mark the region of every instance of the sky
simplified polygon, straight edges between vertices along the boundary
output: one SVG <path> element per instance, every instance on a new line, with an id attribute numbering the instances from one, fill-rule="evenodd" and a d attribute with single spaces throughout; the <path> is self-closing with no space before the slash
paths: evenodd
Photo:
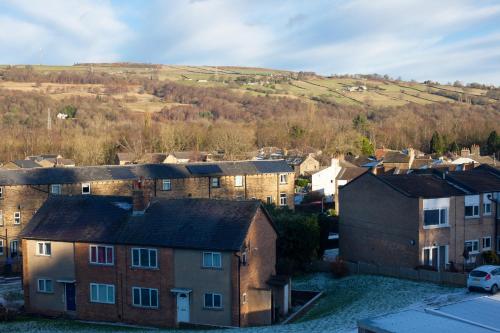
<path id="1" fill-rule="evenodd" d="M 71 65 L 78 62 L 134 62 L 191 65 L 225 65 L 263 67 L 299 71 L 314 71 L 322 75 L 338 74 L 377 73 L 421 81 L 429 79 L 444 82 L 464 81 L 500 85 L 500 1 L 496 0 L 293 0 L 129 0 L 0 0 L 0 64 L 28 64 Z"/>

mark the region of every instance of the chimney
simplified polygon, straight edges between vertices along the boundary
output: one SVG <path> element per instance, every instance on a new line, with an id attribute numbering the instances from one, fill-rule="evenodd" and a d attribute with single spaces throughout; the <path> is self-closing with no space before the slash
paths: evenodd
<path id="1" fill-rule="evenodd" d="M 470 153 L 470 149 L 468 148 L 463 148 L 461 151 L 461 152 L 460 156 L 463 157 L 469 157 L 471 152 Z"/>
<path id="2" fill-rule="evenodd" d="M 480 146 L 476 144 L 473 144 L 470 149 L 470 154 L 473 156 L 480 156 Z"/>
<path id="3" fill-rule="evenodd" d="M 151 195 L 149 189 L 144 188 L 144 180 L 141 178 L 140 180 L 134 181 L 133 186 L 132 196 L 133 202 L 133 215 L 142 215 L 148 207 L 150 203 L 151 199 Z"/>

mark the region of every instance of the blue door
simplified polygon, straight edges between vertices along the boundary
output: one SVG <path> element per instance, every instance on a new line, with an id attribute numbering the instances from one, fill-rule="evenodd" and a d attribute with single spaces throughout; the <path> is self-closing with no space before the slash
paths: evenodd
<path id="1" fill-rule="evenodd" d="M 67 311 L 76 311 L 76 307 L 75 290 L 75 284 L 73 283 L 67 283 L 65 284 L 66 296 L 66 305 Z"/>

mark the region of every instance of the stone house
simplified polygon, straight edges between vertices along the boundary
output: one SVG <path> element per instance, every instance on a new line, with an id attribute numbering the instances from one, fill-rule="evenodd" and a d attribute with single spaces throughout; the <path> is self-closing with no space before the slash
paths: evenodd
<path id="1" fill-rule="evenodd" d="M 294 209 L 294 172 L 285 162 L 281 161 L 247 161 L 189 164 L 155 164 L 116 166 L 101 166 L 66 168 L 43 168 L 20 170 L 0 170 L 0 249 L 0 266 L 2 267 L 8 256 L 14 259 L 14 268 L 19 270 L 21 249 L 18 235 L 33 215 L 49 197 L 56 195 L 110 195 L 131 196 L 133 182 L 142 178 L 144 186 L 149 189 L 154 197 L 169 198 L 210 198 L 240 200 L 257 198 L 263 202 Z"/>
<path id="2" fill-rule="evenodd" d="M 297 178 L 301 176 L 309 176 L 316 172 L 320 169 L 320 165 L 319 161 L 314 158 L 310 153 L 309 155 L 302 157 L 287 157 L 286 160 L 289 166 L 293 168 L 295 172 L 295 177 Z"/>
<path id="3" fill-rule="evenodd" d="M 454 269 L 459 270 L 469 269 L 481 263 L 481 253 L 485 251 L 500 251 L 500 241 L 498 203 L 500 196 L 500 173 L 498 169 L 484 166 L 472 170 L 442 173 L 435 170 L 419 173 L 415 172 L 402 175 L 377 175 L 366 173 L 344 186 L 340 190 L 340 255 L 348 261 L 365 262 L 385 266 L 412 268 L 426 266 L 438 270 Z"/>
<path id="4" fill-rule="evenodd" d="M 26 311 L 30 313 L 46 315 L 66 315 L 81 320 L 120 322 L 142 325 L 174 327 L 184 323 L 213 326 L 236 327 L 272 324 L 276 313 L 286 314 L 290 303 L 289 280 L 282 286 L 275 285 L 276 243 L 277 233 L 271 218 L 258 200 L 172 199 L 152 198 L 146 189 L 136 188 L 132 197 L 100 196 L 54 196 L 46 201 L 23 231 L 24 291 Z"/>

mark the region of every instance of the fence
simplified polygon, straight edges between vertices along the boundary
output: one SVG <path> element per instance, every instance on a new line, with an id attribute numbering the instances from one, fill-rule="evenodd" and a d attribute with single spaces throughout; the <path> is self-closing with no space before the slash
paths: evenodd
<path id="1" fill-rule="evenodd" d="M 353 263 L 355 262 L 347 262 L 350 274 L 367 274 L 380 275 L 413 280 L 430 282 L 444 284 L 448 284 L 460 286 L 466 286 L 467 278 L 467 274 L 463 273 L 455 273 L 443 271 L 433 271 L 421 269 L 415 269 L 402 267 L 388 266 L 383 266 L 361 262 Z"/>

